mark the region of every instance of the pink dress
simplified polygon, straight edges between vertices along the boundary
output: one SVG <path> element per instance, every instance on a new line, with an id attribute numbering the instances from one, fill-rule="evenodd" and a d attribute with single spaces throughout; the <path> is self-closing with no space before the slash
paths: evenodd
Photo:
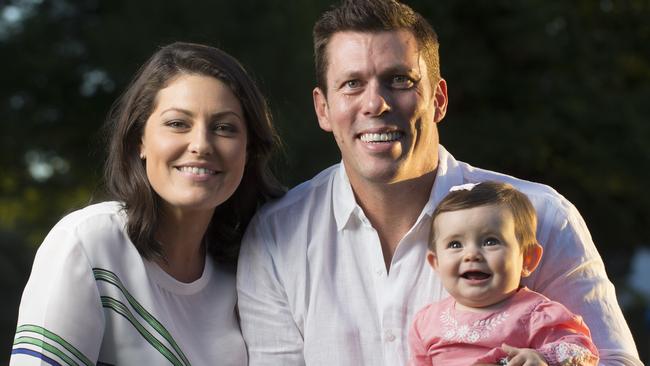
<path id="1" fill-rule="evenodd" d="M 509 299 L 502 309 L 492 313 L 480 313 L 456 310 L 454 297 L 450 297 L 425 307 L 417 313 L 409 334 L 409 342 L 411 353 L 409 365 L 413 366 L 422 365 L 467 366 L 476 363 L 496 364 L 507 356 L 500 348 L 503 343 L 519 348 L 531 348 L 542 354 L 550 366 L 559 365 L 597 365 L 598 352 L 590 337 L 590 331 L 579 316 L 573 314 L 562 305 L 524 287 Z"/>

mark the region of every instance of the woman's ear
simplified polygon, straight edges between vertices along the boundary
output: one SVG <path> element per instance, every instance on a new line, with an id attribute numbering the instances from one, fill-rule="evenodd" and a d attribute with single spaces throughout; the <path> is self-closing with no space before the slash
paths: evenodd
<path id="1" fill-rule="evenodd" d="M 146 158 L 144 141 L 144 136 L 142 136 L 140 140 L 139 149 L 139 156 L 141 160 L 145 160 Z"/>
<path id="2" fill-rule="evenodd" d="M 427 261 L 431 267 L 435 270 L 437 270 L 438 264 L 437 258 L 434 252 L 430 250 L 428 250 L 427 253 Z"/>
<path id="3" fill-rule="evenodd" d="M 522 277 L 527 277 L 535 270 L 539 263 L 541 259 L 543 252 L 543 248 L 536 242 L 532 247 L 527 250 L 523 257 Z"/>

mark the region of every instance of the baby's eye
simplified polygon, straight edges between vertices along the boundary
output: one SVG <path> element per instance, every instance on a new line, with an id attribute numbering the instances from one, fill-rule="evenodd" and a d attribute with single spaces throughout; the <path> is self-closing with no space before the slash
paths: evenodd
<path id="1" fill-rule="evenodd" d="M 492 246 L 499 245 L 500 243 L 500 241 L 498 239 L 494 238 L 486 238 L 484 242 L 484 246 Z"/>
<path id="2" fill-rule="evenodd" d="M 452 241 L 448 243 L 447 248 L 454 249 L 458 249 L 462 248 L 462 244 L 458 241 Z"/>

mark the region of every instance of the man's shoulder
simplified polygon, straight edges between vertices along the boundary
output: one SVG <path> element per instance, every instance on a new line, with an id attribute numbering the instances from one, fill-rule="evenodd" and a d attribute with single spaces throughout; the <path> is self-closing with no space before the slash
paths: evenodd
<path id="1" fill-rule="evenodd" d="M 293 216 L 287 216 L 289 213 L 294 214 L 306 211 L 310 211 L 320 207 L 324 207 L 323 203 L 331 198 L 333 181 L 340 168 L 339 164 L 336 164 L 322 171 L 311 179 L 300 184 L 291 189 L 281 198 L 265 204 L 257 213 L 258 220 L 261 218 L 286 218 L 288 221 Z"/>
<path id="2" fill-rule="evenodd" d="M 545 184 L 523 179 L 506 174 L 486 169 L 476 167 L 468 163 L 455 159 L 444 147 L 440 146 L 440 151 L 439 156 L 440 160 L 439 165 L 442 169 L 443 175 L 451 177 L 446 180 L 455 182 L 452 184 L 476 183 L 488 180 L 509 183 L 528 196 L 535 205 L 541 204 L 548 205 L 568 206 L 570 205 L 566 199 L 553 188 Z"/>
<path id="3" fill-rule="evenodd" d="M 548 185 L 519 178 L 506 174 L 484 169 L 474 167 L 466 163 L 459 162 L 459 166 L 463 172 L 463 180 L 467 182 L 478 182 L 490 180 L 512 184 L 518 190 L 527 195 L 533 204 L 539 209 L 539 205 L 549 205 L 555 207 L 567 207 L 571 204 L 564 197 L 553 188 Z"/>

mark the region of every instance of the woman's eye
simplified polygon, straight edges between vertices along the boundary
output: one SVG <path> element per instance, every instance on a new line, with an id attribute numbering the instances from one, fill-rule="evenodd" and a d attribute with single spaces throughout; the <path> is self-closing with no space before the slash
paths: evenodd
<path id="1" fill-rule="evenodd" d="M 458 241 L 453 241 L 449 243 L 448 243 L 447 247 L 451 249 L 457 249 L 462 248 L 462 244 Z"/>
<path id="2" fill-rule="evenodd" d="M 167 122 L 166 121 L 165 125 L 174 128 L 182 128 L 187 127 L 187 123 L 185 121 L 181 120 L 172 120 Z"/>
<path id="3" fill-rule="evenodd" d="M 220 135 L 232 135 L 236 133 L 237 133 L 238 129 L 234 124 L 228 123 L 218 123 L 214 125 L 213 130 L 216 133 Z"/>
<path id="4" fill-rule="evenodd" d="M 487 238 L 484 243 L 485 246 L 492 246 L 500 244 L 500 241 L 498 239 L 494 238 Z"/>

